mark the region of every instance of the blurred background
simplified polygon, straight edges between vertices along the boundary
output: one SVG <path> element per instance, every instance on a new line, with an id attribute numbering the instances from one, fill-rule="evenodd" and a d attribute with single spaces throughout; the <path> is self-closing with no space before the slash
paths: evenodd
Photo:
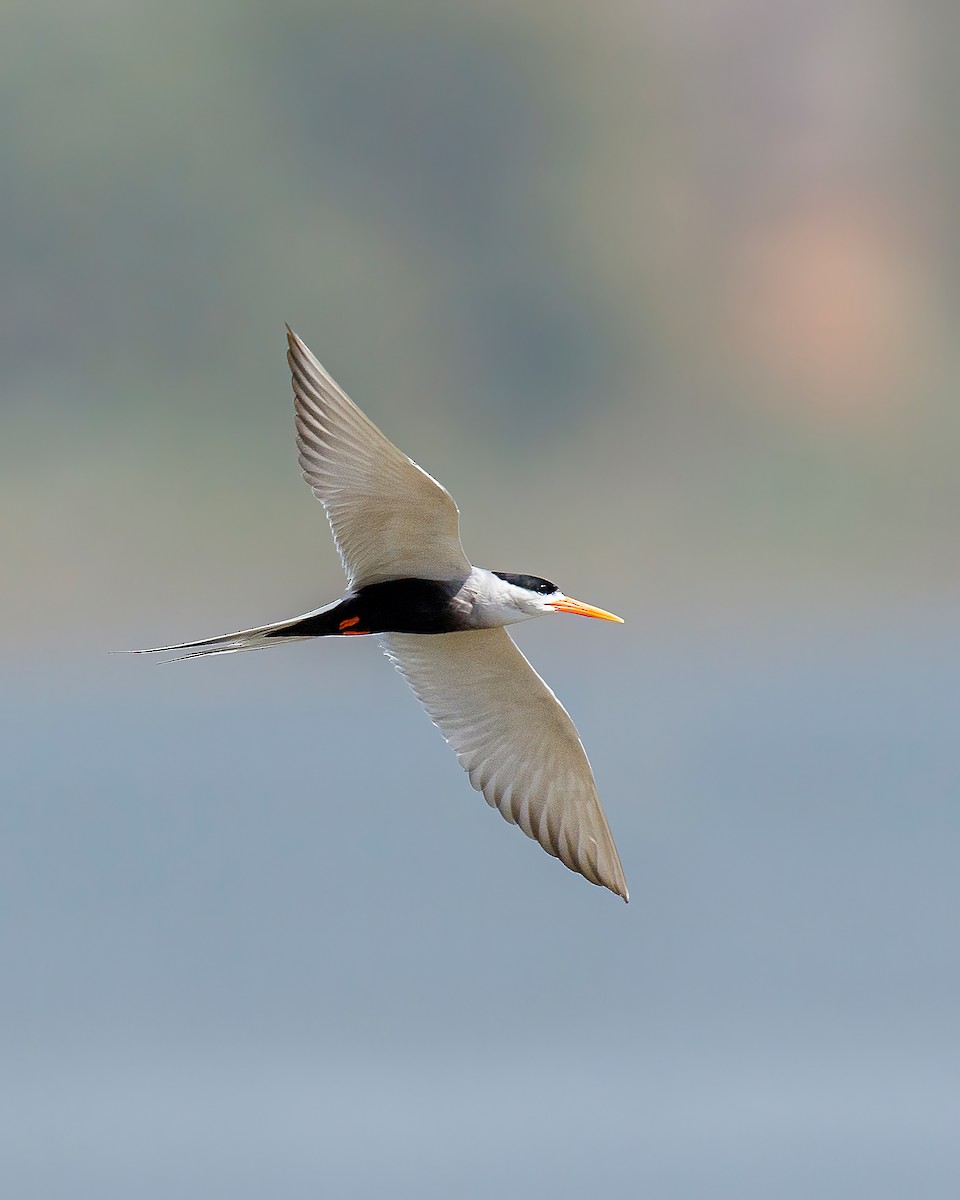
<path id="1" fill-rule="evenodd" d="M 958 1193 L 960 848 L 957 265 L 956 17 L 948 6 L 743 0 L 653 2 L 214 0 L 8 0 L 0 12 L 0 546 L 5 567 L 0 755 L 0 1187 L 13 1197 L 635 1197 L 955 1197 Z M 303 612 L 339 595 L 343 579 L 324 519 L 296 468 L 283 325 L 288 320 L 364 409 L 458 497 L 468 555 L 493 569 L 534 572 L 628 619 L 623 629 L 568 620 L 532 623 L 517 638 L 579 722 L 631 886 L 630 907 L 570 874 L 488 810 L 374 644 L 334 641 L 163 668 L 106 652 L 215 634 Z"/>

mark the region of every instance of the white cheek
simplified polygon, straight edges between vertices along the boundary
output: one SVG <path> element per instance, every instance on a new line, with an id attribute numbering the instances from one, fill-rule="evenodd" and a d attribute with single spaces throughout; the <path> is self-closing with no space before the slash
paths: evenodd
<path id="1" fill-rule="evenodd" d="M 508 623 L 517 623 L 541 614 L 537 611 L 532 611 L 525 604 L 521 609 L 514 605 L 505 605 L 501 611 L 502 619 Z"/>

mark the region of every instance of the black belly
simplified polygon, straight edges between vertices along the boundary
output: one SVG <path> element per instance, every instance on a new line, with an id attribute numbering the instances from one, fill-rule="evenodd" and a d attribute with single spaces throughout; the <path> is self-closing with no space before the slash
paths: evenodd
<path id="1" fill-rule="evenodd" d="M 426 634 L 436 634 L 457 631 L 467 627 L 450 602 L 461 586 L 461 580 L 448 582 L 405 578 L 365 586 L 347 595 L 334 607 L 279 630 L 269 636 L 288 637 L 354 635 L 387 632 Z"/>

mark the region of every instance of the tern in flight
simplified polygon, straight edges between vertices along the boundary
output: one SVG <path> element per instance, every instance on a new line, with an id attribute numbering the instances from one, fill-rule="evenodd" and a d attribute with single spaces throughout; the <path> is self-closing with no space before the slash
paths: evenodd
<path id="1" fill-rule="evenodd" d="M 456 754 L 471 783 L 493 807 L 572 870 L 628 900 L 628 892 L 617 850 L 600 804 L 591 768 L 571 717 L 508 636 L 504 626 L 547 614 L 568 613 L 620 622 L 622 618 L 566 596 L 552 583 L 537 576 L 490 571 L 470 564 L 459 541 L 459 509 L 445 488 L 392 444 L 343 391 L 288 326 L 288 361 L 292 374 L 299 462 L 306 482 L 324 506 L 349 583 L 343 598 L 302 616 L 222 636 L 143 652 L 187 651 L 183 658 L 260 649 L 280 642 L 318 637 L 375 635 Z"/>

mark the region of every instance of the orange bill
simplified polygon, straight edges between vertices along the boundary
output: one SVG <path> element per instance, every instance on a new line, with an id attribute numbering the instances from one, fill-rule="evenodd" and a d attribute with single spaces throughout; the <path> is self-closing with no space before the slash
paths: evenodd
<path id="1" fill-rule="evenodd" d="M 560 612 L 572 613 L 578 615 L 606 620 L 619 623 L 624 623 L 622 618 L 604 610 L 584 603 L 566 596 L 561 596 L 559 599 L 547 602 L 549 606 Z"/>

